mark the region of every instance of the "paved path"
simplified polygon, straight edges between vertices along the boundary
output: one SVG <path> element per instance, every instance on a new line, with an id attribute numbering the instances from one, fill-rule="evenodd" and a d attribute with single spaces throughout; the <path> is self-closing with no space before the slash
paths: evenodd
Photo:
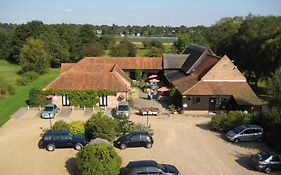
<path id="1" fill-rule="evenodd" d="M 134 107 L 138 108 L 136 109 L 147 107 L 156 107 L 162 112 L 160 113 L 167 114 L 170 112 L 162 106 L 157 100 L 150 100 L 147 98 L 147 94 L 143 92 L 139 89 L 136 89 L 136 97 L 134 101 Z"/>

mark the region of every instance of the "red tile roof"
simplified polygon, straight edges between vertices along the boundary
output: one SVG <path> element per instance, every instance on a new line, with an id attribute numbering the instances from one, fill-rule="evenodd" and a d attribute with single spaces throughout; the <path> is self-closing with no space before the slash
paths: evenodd
<path id="1" fill-rule="evenodd" d="M 89 63 L 94 64 L 104 64 L 108 63 L 113 64 L 118 64 L 119 67 L 124 70 L 133 70 L 137 69 L 148 70 L 162 70 L 162 57 L 85 57 L 79 62 L 87 60 Z"/>
<path id="2" fill-rule="evenodd" d="M 248 84 L 247 82 L 206 82 L 200 81 L 192 87 L 184 92 L 183 95 L 233 95 L 236 101 L 239 105 L 261 105 L 260 101 L 251 88 Z"/>

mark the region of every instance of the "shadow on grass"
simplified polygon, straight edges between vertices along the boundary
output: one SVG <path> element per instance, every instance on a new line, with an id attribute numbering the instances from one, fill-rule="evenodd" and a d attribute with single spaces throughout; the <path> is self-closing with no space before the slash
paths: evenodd
<path id="1" fill-rule="evenodd" d="M 73 157 L 71 158 L 69 158 L 65 163 L 65 167 L 70 175 L 77 175 L 78 174 L 75 158 Z"/>

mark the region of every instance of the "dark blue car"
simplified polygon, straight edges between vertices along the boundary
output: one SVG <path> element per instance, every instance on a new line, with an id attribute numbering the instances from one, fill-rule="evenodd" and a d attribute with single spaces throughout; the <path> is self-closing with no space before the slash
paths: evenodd
<path id="1" fill-rule="evenodd" d="M 69 132 L 70 131 L 64 130 L 49 130 L 43 135 L 42 142 L 42 146 L 46 148 L 49 151 L 53 151 L 57 148 L 74 148 L 77 150 L 81 150 L 87 143 L 86 139 L 84 135 L 74 135 Z"/>

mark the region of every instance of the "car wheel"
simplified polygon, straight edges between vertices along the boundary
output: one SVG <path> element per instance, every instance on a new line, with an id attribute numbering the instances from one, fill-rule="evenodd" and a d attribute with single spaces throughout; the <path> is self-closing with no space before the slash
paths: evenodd
<path id="1" fill-rule="evenodd" d="M 83 146 L 81 143 L 77 143 L 75 146 L 75 149 L 79 151 L 80 150 L 84 147 Z"/>
<path id="2" fill-rule="evenodd" d="M 55 150 L 55 146 L 52 144 L 48 144 L 50 145 L 47 145 L 46 149 L 49 151 L 54 151 Z"/>
<path id="3" fill-rule="evenodd" d="M 127 147 L 127 145 L 125 144 L 121 144 L 120 148 L 123 150 L 125 150 Z"/>
<path id="4" fill-rule="evenodd" d="M 235 143 L 239 143 L 241 141 L 237 138 L 235 139 L 234 140 Z"/>
<path id="5" fill-rule="evenodd" d="M 271 168 L 270 167 L 266 167 L 265 169 L 265 173 L 269 174 L 271 172 Z"/>
<path id="6" fill-rule="evenodd" d="M 152 144 L 151 143 L 147 143 L 146 146 L 147 150 L 148 149 L 152 148 Z"/>

